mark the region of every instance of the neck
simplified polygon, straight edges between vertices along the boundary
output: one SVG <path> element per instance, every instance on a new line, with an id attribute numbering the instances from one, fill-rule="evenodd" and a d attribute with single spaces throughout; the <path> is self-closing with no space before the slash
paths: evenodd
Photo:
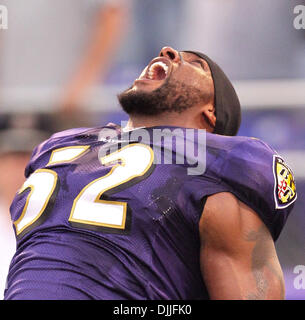
<path id="1" fill-rule="evenodd" d="M 190 128 L 201 129 L 208 129 L 206 124 L 202 117 L 198 117 L 198 119 L 194 119 L 194 117 L 188 115 L 183 113 L 178 115 L 175 113 L 166 113 L 166 114 L 155 116 L 149 116 L 131 115 L 125 128 L 129 130 L 140 127 L 168 126 L 173 126 Z"/>

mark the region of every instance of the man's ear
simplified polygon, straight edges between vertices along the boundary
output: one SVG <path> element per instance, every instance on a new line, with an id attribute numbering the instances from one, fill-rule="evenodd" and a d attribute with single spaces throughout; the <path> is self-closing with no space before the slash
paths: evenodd
<path id="1" fill-rule="evenodd" d="M 205 120 L 213 132 L 213 128 L 214 129 L 216 124 L 216 120 L 215 109 L 213 105 L 207 104 L 209 105 L 205 105 L 204 109 L 202 110 L 202 114 Z"/>

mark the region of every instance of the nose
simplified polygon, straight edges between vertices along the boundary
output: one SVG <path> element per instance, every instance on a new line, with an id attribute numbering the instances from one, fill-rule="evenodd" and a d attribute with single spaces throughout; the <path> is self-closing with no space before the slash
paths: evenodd
<path id="1" fill-rule="evenodd" d="M 174 62 L 179 62 L 180 60 L 180 56 L 178 51 L 170 47 L 163 47 L 160 52 L 159 55 L 161 57 L 166 57 L 173 61 Z"/>

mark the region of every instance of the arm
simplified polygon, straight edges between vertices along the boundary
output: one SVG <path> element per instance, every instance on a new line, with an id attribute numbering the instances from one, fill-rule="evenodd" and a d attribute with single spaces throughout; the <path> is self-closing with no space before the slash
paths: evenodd
<path id="1" fill-rule="evenodd" d="M 123 5 L 115 4 L 116 5 L 108 4 L 101 8 L 97 15 L 96 25 L 92 33 L 89 44 L 80 63 L 71 79 L 64 90 L 64 94 L 61 107 L 65 111 L 70 111 L 76 108 L 78 103 L 81 101 L 87 90 L 98 77 L 103 78 L 111 63 L 112 57 L 121 39 L 124 29 L 124 21 L 126 20 L 127 10 Z"/>
<path id="2" fill-rule="evenodd" d="M 276 252 L 273 240 L 267 228 L 255 212 L 230 193 L 220 193 L 209 197 L 206 202 L 202 216 L 200 220 L 199 227 L 201 242 L 200 259 L 202 275 L 208 290 L 211 299 L 231 300 L 236 299 L 240 300 L 243 299 L 284 299 L 285 293 L 283 276 Z"/>

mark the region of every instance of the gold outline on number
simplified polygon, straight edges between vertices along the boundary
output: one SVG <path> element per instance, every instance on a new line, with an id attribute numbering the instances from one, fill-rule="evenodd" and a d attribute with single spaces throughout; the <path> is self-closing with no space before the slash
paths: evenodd
<path id="1" fill-rule="evenodd" d="M 150 146 L 143 144 L 137 143 L 131 144 L 124 147 L 100 159 L 100 162 L 103 164 L 111 163 L 102 160 L 111 156 L 116 153 L 118 153 L 127 148 L 135 146 L 139 146 L 144 147 L 150 151 L 151 157 L 149 164 L 142 173 L 138 175 L 134 175 L 128 178 L 123 181 L 101 191 L 95 199 L 94 203 L 112 204 L 119 205 L 123 205 L 123 215 L 122 224 L 118 226 L 118 225 L 109 224 L 89 221 L 88 220 L 80 219 L 73 218 L 73 216 L 76 204 L 79 199 L 83 194 L 87 188 L 97 181 L 105 178 L 112 174 L 115 169 L 119 166 L 125 166 L 125 160 L 121 158 L 114 159 L 122 161 L 122 163 L 119 163 L 112 167 L 112 169 L 104 176 L 96 179 L 91 182 L 83 188 L 74 201 L 68 221 L 78 223 L 104 227 L 108 227 L 118 229 L 125 229 L 126 220 L 127 204 L 126 202 L 114 201 L 104 200 L 100 200 L 100 196 L 107 191 L 127 182 L 137 177 L 142 176 L 150 169 L 154 159 L 154 155 L 153 151 Z"/>
<path id="2" fill-rule="evenodd" d="M 87 145 L 85 146 L 69 146 L 56 149 L 52 151 L 49 161 L 46 166 L 52 165 L 60 163 L 68 163 L 76 159 L 84 154 L 84 153 L 91 147 Z M 68 160 L 63 160 L 53 161 L 52 163 L 52 159 L 55 153 L 66 149 L 83 149 L 81 152 L 72 158 Z"/>
<path id="3" fill-rule="evenodd" d="M 19 195 L 27 189 L 30 188 L 31 190 L 27 197 L 26 203 L 20 216 L 17 220 L 12 223 L 15 225 L 16 231 L 16 235 L 18 235 L 21 233 L 28 227 L 37 221 L 43 213 L 50 199 L 54 192 L 55 188 L 57 184 L 58 176 L 56 172 L 52 170 L 46 169 L 38 169 L 32 174 L 39 172 L 46 172 L 51 173 L 54 177 L 55 178 L 53 184 L 51 191 L 50 191 L 48 196 L 44 203 L 43 207 L 42 208 L 36 217 L 28 223 L 18 231 L 18 224 L 23 218 L 26 212 L 29 202 L 31 196 L 34 191 L 34 185 L 30 185 L 25 187 L 24 184 L 18 192 Z"/>

